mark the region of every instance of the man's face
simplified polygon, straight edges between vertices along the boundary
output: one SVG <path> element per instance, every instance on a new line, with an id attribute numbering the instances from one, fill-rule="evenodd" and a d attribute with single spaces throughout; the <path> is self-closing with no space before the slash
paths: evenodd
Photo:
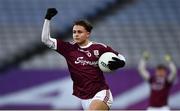
<path id="1" fill-rule="evenodd" d="M 161 77 L 165 77 L 167 75 L 167 71 L 164 69 L 156 69 L 155 74 L 156 72 L 156 76 Z"/>
<path id="2" fill-rule="evenodd" d="M 75 42 L 81 45 L 82 44 L 86 43 L 87 39 L 88 40 L 90 33 L 82 26 L 78 25 L 74 25 L 73 28 L 73 38 Z"/>

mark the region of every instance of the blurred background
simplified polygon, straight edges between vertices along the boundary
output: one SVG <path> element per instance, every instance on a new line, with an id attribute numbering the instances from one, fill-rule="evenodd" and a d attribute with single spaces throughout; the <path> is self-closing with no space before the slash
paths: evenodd
<path id="1" fill-rule="evenodd" d="M 137 69 L 137 65 L 142 55 L 142 53 L 145 49 L 151 53 L 151 58 L 148 63 L 149 70 L 153 72 L 155 66 L 160 63 L 165 63 L 163 58 L 166 53 L 171 54 L 176 65 L 179 69 L 177 78 L 171 90 L 169 100 L 169 104 L 172 109 L 180 109 L 180 63 L 179 59 L 180 55 L 180 0 L 0 0 L 0 109 L 82 109 L 79 99 L 71 95 L 72 91 L 72 82 L 69 76 L 65 59 L 56 52 L 49 49 L 41 43 L 41 32 L 47 8 L 52 7 L 56 8 L 59 12 L 57 16 L 52 19 L 51 26 L 52 37 L 61 39 L 65 41 L 70 41 L 72 37 L 72 25 L 75 20 L 82 19 L 87 19 L 93 24 L 94 28 L 91 36 L 91 40 L 104 43 L 121 53 L 126 57 L 127 63 L 126 67 L 110 74 L 105 74 L 108 83 L 114 96 L 114 102 L 111 109 L 146 109 L 148 105 L 149 91 L 149 87 L 139 75 Z"/>

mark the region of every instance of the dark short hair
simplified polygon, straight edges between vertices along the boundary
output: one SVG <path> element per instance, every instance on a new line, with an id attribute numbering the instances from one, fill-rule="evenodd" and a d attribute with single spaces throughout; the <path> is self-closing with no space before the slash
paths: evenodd
<path id="1" fill-rule="evenodd" d="M 79 25 L 84 27 L 88 32 L 92 32 L 91 31 L 93 28 L 91 24 L 86 20 L 77 20 L 79 21 L 75 21 L 73 27 L 75 25 Z"/>
<path id="2" fill-rule="evenodd" d="M 156 69 L 162 69 L 167 70 L 167 67 L 165 65 L 161 64 L 157 65 Z"/>

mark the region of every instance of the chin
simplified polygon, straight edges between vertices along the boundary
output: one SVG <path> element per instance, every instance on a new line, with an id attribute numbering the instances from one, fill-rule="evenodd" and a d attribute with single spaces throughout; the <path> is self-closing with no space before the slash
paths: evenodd
<path id="1" fill-rule="evenodd" d="M 74 41 L 78 44 L 82 44 L 83 42 L 75 40 Z"/>
<path id="2" fill-rule="evenodd" d="M 82 42 L 78 41 L 75 40 L 76 43 L 79 44 Z"/>

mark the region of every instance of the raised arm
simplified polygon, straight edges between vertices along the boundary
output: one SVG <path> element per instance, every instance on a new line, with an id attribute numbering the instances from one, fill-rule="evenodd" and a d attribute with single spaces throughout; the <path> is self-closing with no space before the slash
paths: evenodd
<path id="1" fill-rule="evenodd" d="M 149 55 L 146 51 L 143 55 L 143 57 L 140 61 L 138 65 L 138 69 L 139 73 L 142 77 L 143 79 L 148 81 L 150 78 L 150 74 L 146 68 L 146 63 L 149 57 Z"/>
<path id="2" fill-rule="evenodd" d="M 177 72 L 177 70 L 175 64 L 172 62 L 169 63 L 170 75 L 168 77 L 168 81 L 170 82 L 174 82 L 172 81 L 176 78 Z"/>
<path id="3" fill-rule="evenodd" d="M 177 70 L 175 64 L 174 64 L 170 55 L 165 55 L 165 58 L 164 58 L 167 63 L 168 61 L 169 70 L 170 68 L 170 73 L 168 77 L 168 81 L 170 82 L 174 82 L 172 81 L 176 78 L 177 72 Z"/>
<path id="4" fill-rule="evenodd" d="M 45 19 L 42 31 L 41 40 L 44 44 L 51 48 L 56 50 L 57 48 L 57 40 L 52 38 L 51 39 L 50 32 L 50 22 L 51 18 L 57 14 L 57 10 L 53 8 L 49 8 L 47 11 L 45 18 Z"/>

